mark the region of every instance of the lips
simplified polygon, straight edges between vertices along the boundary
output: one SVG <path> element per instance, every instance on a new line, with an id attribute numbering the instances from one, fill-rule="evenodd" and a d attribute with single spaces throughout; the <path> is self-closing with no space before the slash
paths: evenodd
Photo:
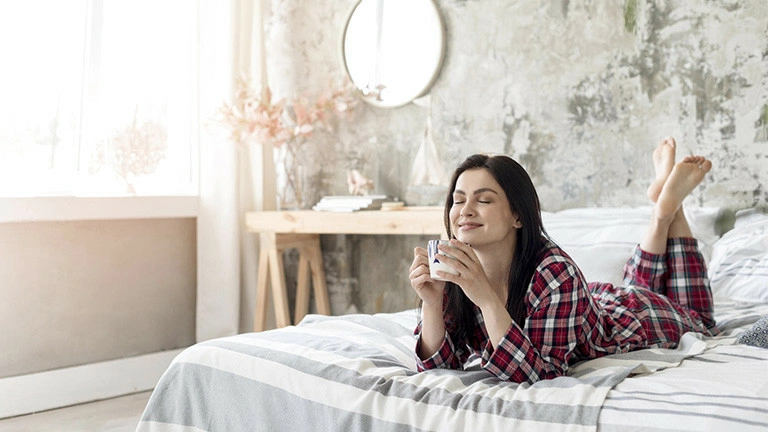
<path id="1" fill-rule="evenodd" d="M 470 230 L 481 227 L 482 225 L 483 224 L 472 222 L 462 222 L 464 223 L 459 223 L 459 229 L 462 230 Z"/>

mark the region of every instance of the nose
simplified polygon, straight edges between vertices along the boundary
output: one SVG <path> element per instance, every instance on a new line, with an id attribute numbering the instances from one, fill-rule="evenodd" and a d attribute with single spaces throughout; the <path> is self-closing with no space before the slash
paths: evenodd
<path id="1" fill-rule="evenodd" d="M 474 215 L 474 209 L 472 205 L 470 204 L 470 200 L 467 200 L 461 208 L 460 213 L 461 217 L 469 217 Z"/>

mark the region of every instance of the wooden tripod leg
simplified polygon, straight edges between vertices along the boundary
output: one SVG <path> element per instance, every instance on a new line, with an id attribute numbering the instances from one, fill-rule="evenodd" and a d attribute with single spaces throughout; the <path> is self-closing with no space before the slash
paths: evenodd
<path id="1" fill-rule="evenodd" d="M 275 248 L 271 248 L 269 252 L 270 271 L 272 290 L 274 301 L 276 324 L 278 328 L 291 325 L 285 278 L 283 267 L 282 253 Z"/>
<path id="2" fill-rule="evenodd" d="M 298 250 L 300 252 L 298 273 L 297 280 L 297 286 L 294 323 L 297 324 L 301 321 L 308 312 L 309 302 L 309 278 L 310 262 L 308 257 L 306 248 L 302 248 Z"/>
<path id="3" fill-rule="evenodd" d="M 267 316 L 269 261 L 269 253 L 264 244 L 261 244 L 259 257 L 255 311 L 254 318 L 254 331 L 259 332 L 266 329 Z"/>
<path id="4" fill-rule="evenodd" d="M 320 314 L 329 315 L 331 314 L 329 298 L 323 266 L 322 253 L 320 246 L 319 237 L 317 242 L 307 250 L 310 257 L 310 263 L 313 282 L 313 288 L 318 311 Z"/>

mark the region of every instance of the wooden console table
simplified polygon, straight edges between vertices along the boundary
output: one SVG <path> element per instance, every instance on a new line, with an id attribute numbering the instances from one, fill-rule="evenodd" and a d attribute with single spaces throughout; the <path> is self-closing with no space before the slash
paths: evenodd
<path id="1" fill-rule="evenodd" d="M 263 331 L 266 327 L 268 292 L 270 279 L 277 327 L 284 327 L 291 324 L 282 258 L 282 252 L 287 249 L 295 248 L 300 251 L 294 323 L 298 323 L 307 314 L 309 299 L 309 275 L 310 271 L 319 314 L 331 315 L 320 247 L 320 234 L 424 235 L 437 235 L 445 239 L 445 232 L 442 207 L 406 207 L 398 210 L 382 211 L 363 211 L 347 213 L 331 212 L 317 212 L 312 210 L 248 212 L 245 216 L 246 227 L 249 232 L 260 233 L 259 269 L 257 285 L 256 306 L 254 318 L 254 331 Z"/>

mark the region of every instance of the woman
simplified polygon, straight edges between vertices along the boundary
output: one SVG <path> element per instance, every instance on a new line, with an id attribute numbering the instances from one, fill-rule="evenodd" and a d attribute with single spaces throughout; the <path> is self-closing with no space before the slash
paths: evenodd
<path id="1" fill-rule="evenodd" d="M 528 175 L 520 165 L 506 156 L 473 155 L 466 159 L 454 172 L 445 209 L 445 222 L 451 246 L 440 246 L 438 259 L 458 271 L 457 276 L 443 271 L 437 274 L 446 281 L 434 280 L 430 277 L 426 250 L 417 246 L 409 275 L 412 286 L 421 299 L 421 317 L 415 333 L 419 336 L 416 351 L 419 370 L 438 368 L 461 369 L 472 353 L 480 357 L 482 367 L 502 380 L 530 383 L 565 375 L 570 365 L 585 359 L 650 347 L 675 347 L 683 333 L 691 331 L 712 335 L 718 332 L 713 317 L 712 298 L 705 266 L 682 210 L 682 201 L 702 180 L 713 164 L 701 156 L 688 156 L 675 165 L 675 141 L 670 138 L 662 142 L 652 154 L 657 176 L 647 193 L 655 204 L 647 233 L 625 267 L 624 288 L 605 283 L 587 283 L 578 267 L 569 256 L 548 238 L 542 224 L 538 196 Z"/>

